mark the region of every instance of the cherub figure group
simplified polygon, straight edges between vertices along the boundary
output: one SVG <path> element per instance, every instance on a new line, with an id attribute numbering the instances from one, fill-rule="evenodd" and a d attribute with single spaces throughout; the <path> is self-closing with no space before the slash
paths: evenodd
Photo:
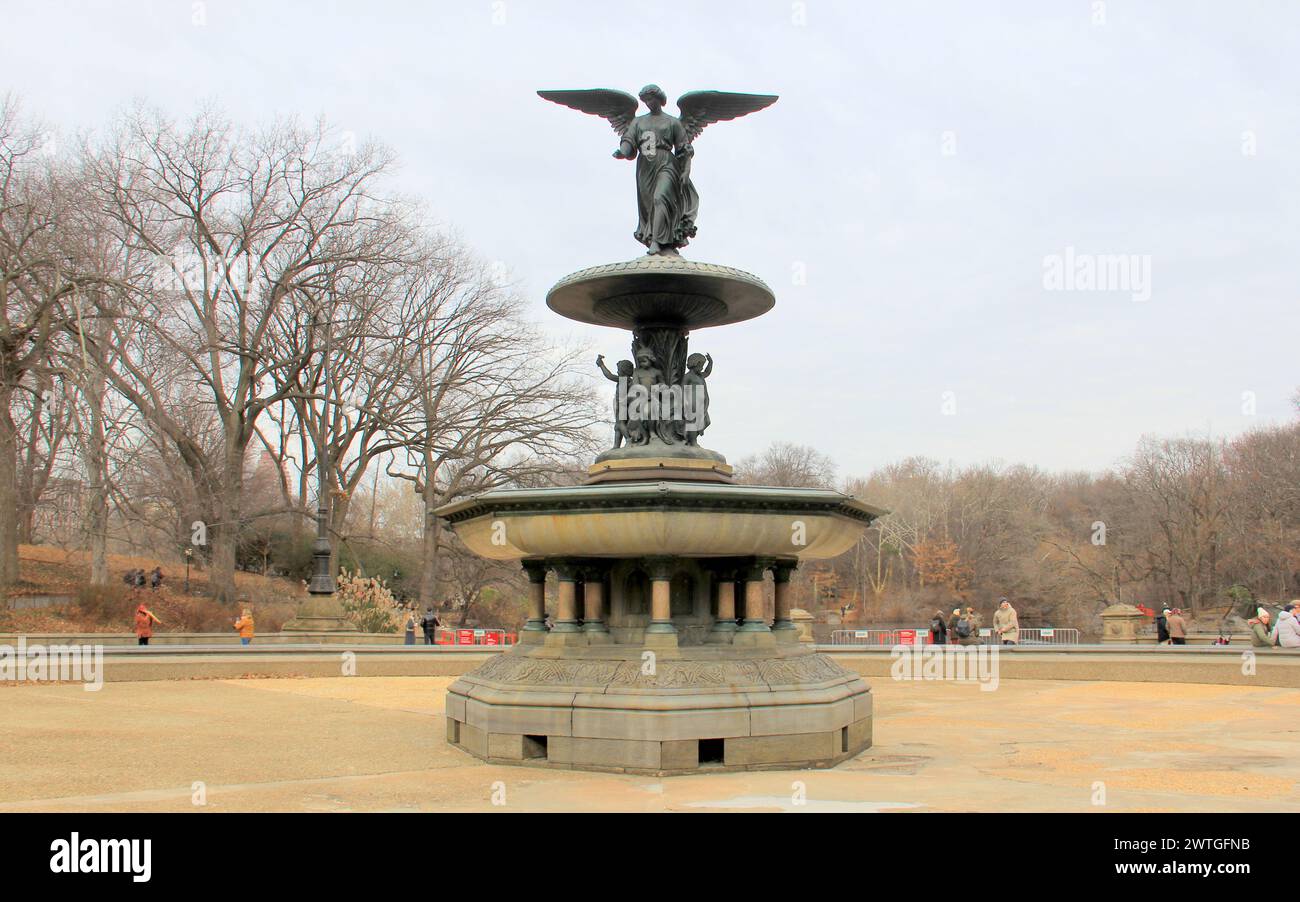
<path id="1" fill-rule="evenodd" d="M 614 373 L 608 368 L 603 355 L 597 357 L 596 364 L 606 378 L 617 384 L 614 400 L 614 447 L 648 444 L 652 435 L 676 437 L 692 448 L 709 425 L 707 380 L 713 369 L 712 355 L 695 353 L 688 356 L 684 373 L 679 386 L 670 386 L 650 347 L 634 347 L 634 360 L 619 360 Z M 665 403 L 665 394 L 670 400 Z"/>

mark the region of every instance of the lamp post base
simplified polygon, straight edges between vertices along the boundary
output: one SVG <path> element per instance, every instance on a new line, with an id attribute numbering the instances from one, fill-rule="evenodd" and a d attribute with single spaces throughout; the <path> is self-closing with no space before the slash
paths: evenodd
<path id="1" fill-rule="evenodd" d="M 301 604 L 294 618 L 281 626 L 281 632 L 306 635 L 315 634 L 360 634 L 353 623 L 347 620 L 340 604 L 335 597 L 331 596 L 311 596 Z"/>

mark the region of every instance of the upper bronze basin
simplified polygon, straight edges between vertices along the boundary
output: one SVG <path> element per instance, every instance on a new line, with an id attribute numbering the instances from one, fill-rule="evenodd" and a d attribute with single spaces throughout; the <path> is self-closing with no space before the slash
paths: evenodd
<path id="1" fill-rule="evenodd" d="M 832 490 L 682 482 L 636 482 L 533 489 L 498 490 L 440 507 L 437 511 L 475 554 L 495 560 L 573 556 L 618 558 L 673 555 L 692 557 L 748 556 L 817 559 L 832 558 L 848 550 L 876 518 L 888 512 Z"/>

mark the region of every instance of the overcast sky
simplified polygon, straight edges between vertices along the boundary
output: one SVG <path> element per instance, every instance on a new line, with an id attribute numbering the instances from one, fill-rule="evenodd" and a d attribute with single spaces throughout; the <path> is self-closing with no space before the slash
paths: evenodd
<path id="1" fill-rule="evenodd" d="M 570 323 L 544 308 L 546 289 L 569 271 L 637 256 L 633 165 L 611 159 L 615 135 L 603 121 L 539 100 L 535 89 L 662 86 L 671 98 L 698 88 L 778 94 L 777 105 L 741 120 L 710 126 L 697 141 L 692 176 L 701 197 L 698 235 L 683 255 L 752 271 L 775 289 L 777 308 L 757 321 L 692 333 L 691 350 L 713 353 L 711 428 L 704 443 L 734 460 L 780 438 L 810 444 L 831 455 L 844 476 L 915 454 L 963 464 L 997 460 L 1061 469 L 1102 469 L 1129 452 L 1143 434 L 1229 434 L 1289 418 L 1296 388 L 1300 271 L 1300 3 L 1034 0 L 1023 2 L 549 2 L 541 0 L 83 2 L 6 3 L 0 35 L 0 90 L 17 93 L 26 110 L 67 131 L 97 126 L 136 98 L 186 117 L 203 100 L 217 100 L 237 121 L 258 122 L 280 114 L 323 115 L 341 129 L 383 140 L 401 155 L 400 183 L 485 257 L 508 267 L 537 320 L 558 337 L 586 341 L 613 360 L 627 356 L 628 333 Z M 1146 290 L 1048 290 L 1044 276 L 1067 252 L 1076 267 L 1099 255 L 1125 254 L 1150 270 Z"/>

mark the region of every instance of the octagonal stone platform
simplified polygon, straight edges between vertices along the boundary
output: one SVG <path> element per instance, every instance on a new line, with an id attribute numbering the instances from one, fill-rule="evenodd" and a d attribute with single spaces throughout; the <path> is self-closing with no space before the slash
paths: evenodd
<path id="1" fill-rule="evenodd" d="M 794 646 L 765 649 L 690 647 L 652 651 L 634 646 L 606 646 L 585 648 L 516 647 L 457 680 L 447 692 L 447 741 L 480 758 L 495 763 L 663 775 L 695 773 L 705 769 L 736 770 L 831 767 L 871 746 L 872 696 L 863 678 L 808 647 Z"/>

